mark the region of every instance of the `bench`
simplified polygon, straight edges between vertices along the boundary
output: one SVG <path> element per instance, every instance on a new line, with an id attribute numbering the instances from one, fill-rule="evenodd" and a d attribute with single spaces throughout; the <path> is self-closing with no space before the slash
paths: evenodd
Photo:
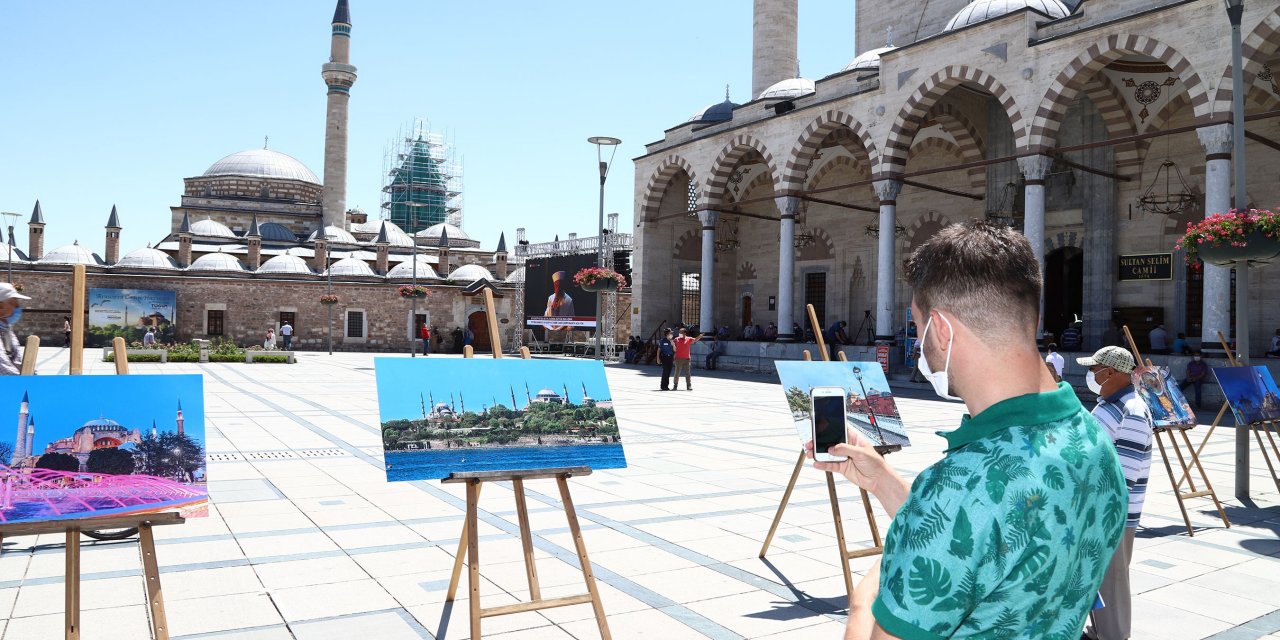
<path id="1" fill-rule="evenodd" d="M 296 364 L 295 351 L 273 350 L 246 350 L 246 363 L 252 363 L 256 356 L 271 356 L 276 357 L 285 355 L 287 364 Z"/>
<path id="2" fill-rule="evenodd" d="M 128 356 L 159 356 L 160 363 L 167 363 L 168 351 L 163 349 L 129 349 L 127 352 Z M 109 347 L 103 347 L 103 360 L 105 361 L 114 351 Z"/>

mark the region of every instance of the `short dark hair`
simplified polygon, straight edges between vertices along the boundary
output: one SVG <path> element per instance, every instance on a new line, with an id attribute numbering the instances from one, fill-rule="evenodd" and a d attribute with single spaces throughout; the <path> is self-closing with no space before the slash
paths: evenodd
<path id="1" fill-rule="evenodd" d="M 917 248 L 907 262 L 906 277 L 920 311 L 926 315 L 935 308 L 950 311 L 987 342 L 1007 342 L 1010 330 L 1025 334 L 1034 334 L 1039 318 L 1042 281 L 1040 268 L 1027 237 L 1009 227 L 980 220 L 970 220 L 946 227 Z"/>
<path id="2" fill-rule="evenodd" d="M 1055 343 L 1049 343 L 1046 347 L 1050 350 L 1057 350 L 1059 346 Z"/>

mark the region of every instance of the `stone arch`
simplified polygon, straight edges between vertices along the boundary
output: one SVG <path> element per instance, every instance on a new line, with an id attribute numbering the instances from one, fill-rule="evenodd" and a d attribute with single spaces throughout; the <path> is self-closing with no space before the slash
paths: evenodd
<path id="1" fill-rule="evenodd" d="M 1244 39 L 1242 45 L 1242 56 L 1245 61 L 1243 73 L 1243 81 L 1246 87 L 1252 86 L 1264 62 L 1262 57 L 1280 50 L 1280 7 L 1265 17 Z M 1229 62 L 1223 72 L 1213 103 L 1212 113 L 1230 113 L 1234 90 L 1232 76 L 1232 68 Z"/>
<path id="2" fill-rule="evenodd" d="M 967 115 L 950 103 L 939 102 L 927 114 L 928 119 L 937 121 L 940 126 L 956 140 L 958 151 L 965 162 L 982 161 L 986 156 L 985 144 L 979 132 Z M 986 181 L 986 169 L 982 167 L 973 167 L 968 170 L 971 186 L 982 187 Z"/>
<path id="3" fill-rule="evenodd" d="M 767 173 L 762 172 L 752 179 L 741 191 L 741 197 L 737 198 L 737 200 L 746 199 L 752 190 L 767 184 L 772 184 L 772 177 Z M 726 191 L 726 197 L 728 194 Z"/>
<path id="4" fill-rule="evenodd" d="M 866 165 L 851 157 L 842 155 L 836 157 L 830 161 L 822 165 L 803 187 L 807 190 L 811 190 L 816 188 L 827 174 L 839 167 L 849 167 L 856 171 L 864 169 Z"/>
<path id="5" fill-rule="evenodd" d="M 1022 149 L 1026 147 L 1028 138 L 1023 116 L 1012 95 L 993 75 L 981 69 L 966 65 L 950 65 L 934 73 L 914 91 L 897 116 L 891 128 L 884 153 L 884 165 L 892 165 L 894 172 L 903 171 L 915 135 L 927 119 L 928 112 L 947 92 L 965 82 L 970 82 L 981 86 L 993 95 L 1009 119 L 1014 135 L 1015 148 Z M 888 170 L 889 166 L 881 166 L 882 171 Z"/>
<path id="6" fill-rule="evenodd" d="M 651 176 L 646 186 L 641 203 L 641 220 L 648 220 L 657 215 L 664 194 L 669 186 L 672 179 L 682 172 L 688 176 L 691 184 L 696 184 L 696 175 L 690 163 L 676 153 L 666 157 Z"/>
<path id="7" fill-rule="evenodd" d="M 1114 35 L 1091 45 L 1058 74 L 1038 108 L 1030 128 L 1030 147 L 1037 149 L 1046 149 L 1054 147 L 1061 118 L 1074 98 L 1102 68 L 1126 55 L 1144 55 L 1164 62 L 1182 82 L 1197 116 L 1208 115 L 1211 106 L 1207 88 L 1189 61 L 1171 47 L 1151 38 L 1137 35 Z"/>
<path id="8" fill-rule="evenodd" d="M 945 215 L 931 209 L 924 215 L 916 219 L 909 228 L 907 238 L 908 256 L 912 253 L 926 241 L 951 223 L 950 219 Z"/>
<path id="9" fill-rule="evenodd" d="M 908 153 L 908 160 L 920 153 L 932 149 L 951 154 L 961 163 L 972 161 L 971 157 L 966 157 L 960 146 L 942 138 L 930 137 L 915 142 Z M 970 185 L 976 188 L 985 186 L 985 172 L 977 177 L 969 171 Z"/>
<path id="10" fill-rule="evenodd" d="M 1137 127 L 1121 93 L 1105 74 L 1098 74 L 1095 80 L 1084 87 L 1084 92 L 1101 116 L 1109 138 L 1117 138 L 1137 134 Z M 1117 171 L 1123 173 L 1125 169 L 1133 169 L 1141 164 L 1143 152 L 1147 146 L 1142 142 L 1124 143 L 1115 147 L 1115 164 Z"/>
<path id="11" fill-rule="evenodd" d="M 862 145 L 862 153 L 866 155 L 873 175 L 879 170 L 880 159 L 873 141 L 865 127 L 854 117 L 842 111 L 836 110 L 827 110 L 808 125 L 793 146 L 786 164 L 785 173 L 781 182 L 785 190 L 799 190 L 804 188 L 808 172 L 820 148 L 821 143 L 833 132 L 842 128 L 847 129 Z"/>
<path id="12" fill-rule="evenodd" d="M 810 231 L 814 234 L 815 240 L 814 244 L 796 250 L 796 262 L 831 260 L 835 257 L 835 241 L 826 230 L 820 227 L 810 227 Z"/>
<path id="13" fill-rule="evenodd" d="M 677 260 L 684 260 L 701 261 L 701 229 L 690 229 L 681 235 L 674 243 L 672 257 Z"/>
<path id="14" fill-rule="evenodd" d="M 1046 255 L 1058 249 L 1065 247 L 1071 247 L 1083 249 L 1082 237 L 1077 231 L 1065 231 L 1052 235 L 1045 236 L 1045 245 L 1044 250 Z"/>
<path id="15" fill-rule="evenodd" d="M 740 281 L 744 281 L 755 280 L 757 277 L 757 272 L 753 263 L 749 261 L 745 261 L 739 266 L 737 273 L 737 279 Z"/>
<path id="16" fill-rule="evenodd" d="M 780 173 L 771 154 L 762 142 L 748 134 L 738 134 L 722 150 L 713 164 L 702 195 L 702 205 L 716 205 L 725 203 L 725 194 L 729 177 L 740 161 L 753 151 L 758 153 L 767 167 L 774 184 L 778 184 Z"/>

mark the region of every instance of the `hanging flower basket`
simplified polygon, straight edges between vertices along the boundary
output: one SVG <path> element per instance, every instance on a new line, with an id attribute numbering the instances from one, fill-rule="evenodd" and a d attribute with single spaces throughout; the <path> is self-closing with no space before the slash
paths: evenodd
<path id="1" fill-rule="evenodd" d="M 588 267 L 576 272 L 573 281 L 584 290 L 590 292 L 601 292 L 621 289 L 625 284 L 626 280 L 622 275 L 612 270 L 599 267 Z"/>
<path id="2" fill-rule="evenodd" d="M 319 301 L 323 305 L 330 306 L 338 304 L 339 300 L 338 295 L 327 295 L 329 294 L 320 296 Z"/>
<path id="3" fill-rule="evenodd" d="M 14 287 L 15 290 L 19 293 L 25 292 L 24 291 L 24 286 L 20 283 L 12 283 Z"/>
<path id="4" fill-rule="evenodd" d="M 1219 266 L 1233 266 L 1238 260 L 1266 264 L 1280 257 L 1280 213 L 1257 209 L 1241 212 L 1233 209 L 1224 214 L 1216 214 L 1202 221 L 1188 224 L 1186 233 L 1177 243 L 1177 248 L 1186 251 L 1186 261 L 1197 269 L 1200 261 Z"/>
<path id="5" fill-rule="evenodd" d="M 405 299 L 426 299 L 430 294 L 427 288 L 421 285 L 404 285 L 397 288 L 397 292 L 400 298 Z"/>

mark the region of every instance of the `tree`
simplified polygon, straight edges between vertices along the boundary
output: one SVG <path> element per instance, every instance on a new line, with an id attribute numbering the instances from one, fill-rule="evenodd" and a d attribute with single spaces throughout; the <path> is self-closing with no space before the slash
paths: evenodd
<path id="1" fill-rule="evenodd" d="M 177 478 L 181 480 L 189 480 L 194 478 L 194 472 L 204 466 L 204 450 L 198 443 L 185 434 L 180 435 L 175 432 L 164 432 L 157 437 L 149 436 L 142 440 L 134 454 L 136 472 L 159 477 Z"/>
<path id="2" fill-rule="evenodd" d="M 8 462 L 11 458 L 13 453 L 13 446 L 6 442 L 0 442 L 0 464 L 8 464 Z"/>
<path id="3" fill-rule="evenodd" d="M 86 463 L 88 472 L 113 475 L 131 475 L 135 467 L 134 456 L 130 453 L 113 447 L 98 449 L 91 452 Z"/>
<path id="4" fill-rule="evenodd" d="M 70 472 L 75 472 L 79 471 L 80 465 L 79 460 L 75 457 L 71 455 L 59 453 L 48 453 L 40 456 L 36 464 L 36 468 Z"/>
<path id="5" fill-rule="evenodd" d="M 786 397 L 791 411 L 795 414 L 799 414 L 808 415 L 810 408 L 810 402 L 809 395 L 799 388 L 794 386 L 786 391 Z"/>

